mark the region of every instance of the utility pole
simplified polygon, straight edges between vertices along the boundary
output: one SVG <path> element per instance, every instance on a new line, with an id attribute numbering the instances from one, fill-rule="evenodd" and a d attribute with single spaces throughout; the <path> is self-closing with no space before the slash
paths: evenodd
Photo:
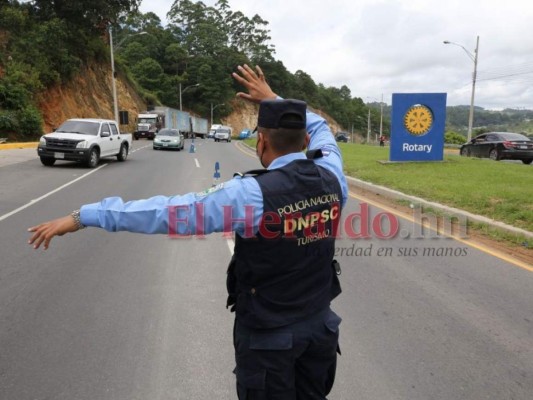
<path id="1" fill-rule="evenodd" d="M 180 81 L 179 86 L 179 103 L 180 111 L 182 111 L 182 93 L 183 93 L 188 89 L 192 87 L 197 87 L 201 85 L 199 83 L 185 87 L 182 92 L 182 84 Z"/>
<path id="2" fill-rule="evenodd" d="M 371 143 L 370 142 L 371 123 L 370 116 L 371 116 L 370 109 L 369 107 L 368 111 L 367 128 L 367 144 Z"/>
<path id="3" fill-rule="evenodd" d="M 380 131 L 379 129 L 380 139 L 383 135 L 383 93 L 381 97 L 380 110 Z"/>
<path id="4" fill-rule="evenodd" d="M 114 111 L 114 118 L 117 124 L 119 123 L 118 112 L 118 105 L 116 85 L 115 70 L 114 56 L 113 43 L 112 28 L 110 25 L 109 28 L 110 52 L 111 58 L 112 80 L 113 105 Z"/>
<path id="5" fill-rule="evenodd" d="M 476 47 L 474 55 L 474 67 L 472 83 L 471 102 L 470 106 L 469 119 L 468 131 L 467 136 L 467 140 L 470 141 L 472 137 L 473 120 L 474 114 L 474 105 L 475 89 L 477 74 L 478 53 L 479 47 L 479 36 L 477 36 Z"/>
<path id="6" fill-rule="evenodd" d="M 220 106 L 224 105 L 224 103 L 218 104 L 214 106 L 213 107 L 213 103 L 211 103 L 211 115 L 210 124 L 213 125 L 213 113 L 214 109 L 215 109 Z"/>
<path id="7" fill-rule="evenodd" d="M 460 44 L 448 41 L 442 42 L 445 44 L 452 44 L 461 47 L 472 61 L 473 61 L 474 65 L 474 69 L 472 79 L 472 84 L 471 99 L 469 115 L 468 127 L 467 140 L 470 141 L 472 136 L 472 132 L 474 112 L 474 106 L 475 90 L 477 75 L 477 69 L 479 46 L 479 36 L 477 36 L 476 47 L 473 54 Z"/>

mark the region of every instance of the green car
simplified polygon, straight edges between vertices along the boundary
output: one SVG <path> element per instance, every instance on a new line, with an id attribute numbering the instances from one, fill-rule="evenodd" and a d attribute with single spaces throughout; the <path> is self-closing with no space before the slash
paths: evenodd
<path id="1" fill-rule="evenodd" d="M 184 136 L 176 129 L 161 129 L 156 135 L 153 142 L 153 150 L 164 149 L 176 149 L 179 151 L 184 148 Z"/>

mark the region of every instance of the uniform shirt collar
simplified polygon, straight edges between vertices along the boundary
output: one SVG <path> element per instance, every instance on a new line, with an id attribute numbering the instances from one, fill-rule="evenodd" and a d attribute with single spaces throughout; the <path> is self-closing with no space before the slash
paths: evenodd
<path id="1" fill-rule="evenodd" d="M 271 164 L 269 165 L 268 170 L 280 168 L 295 160 L 307 159 L 304 153 L 302 152 L 298 152 L 296 153 L 290 153 L 283 156 L 281 156 L 273 160 Z"/>

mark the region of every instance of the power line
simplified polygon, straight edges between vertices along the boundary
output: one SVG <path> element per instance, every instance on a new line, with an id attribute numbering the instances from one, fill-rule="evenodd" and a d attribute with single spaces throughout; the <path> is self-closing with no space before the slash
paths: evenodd
<path id="1" fill-rule="evenodd" d="M 524 75 L 531 74 L 533 73 L 533 70 L 530 71 L 522 72 L 521 72 L 504 75 L 501 75 L 488 78 L 478 78 L 477 81 L 481 81 L 498 80 L 504 80 L 501 78 L 506 78 L 520 76 Z"/>

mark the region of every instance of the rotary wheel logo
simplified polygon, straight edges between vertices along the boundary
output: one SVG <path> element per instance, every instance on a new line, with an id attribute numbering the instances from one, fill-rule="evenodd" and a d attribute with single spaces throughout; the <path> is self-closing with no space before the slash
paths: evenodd
<path id="1" fill-rule="evenodd" d="M 428 107 L 421 105 L 414 105 L 407 111 L 404 117 L 404 125 L 409 133 L 415 136 L 421 136 L 426 134 L 430 129 L 432 125 L 433 121 L 433 116 L 431 111 Z"/>

